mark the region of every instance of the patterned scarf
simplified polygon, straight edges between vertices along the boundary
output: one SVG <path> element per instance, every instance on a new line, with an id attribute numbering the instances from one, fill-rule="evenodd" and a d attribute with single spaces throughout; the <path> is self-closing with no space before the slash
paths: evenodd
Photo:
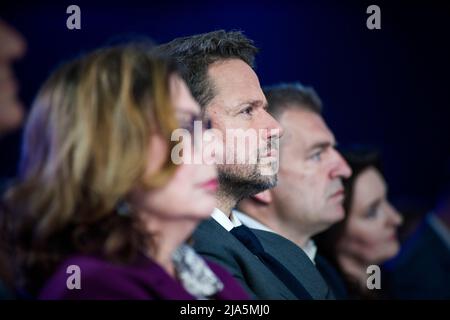
<path id="1" fill-rule="evenodd" d="M 202 258 L 189 246 L 183 243 L 173 254 L 172 258 L 178 277 L 186 291 L 198 299 L 207 299 L 223 289 L 223 284 L 217 277 Z"/>

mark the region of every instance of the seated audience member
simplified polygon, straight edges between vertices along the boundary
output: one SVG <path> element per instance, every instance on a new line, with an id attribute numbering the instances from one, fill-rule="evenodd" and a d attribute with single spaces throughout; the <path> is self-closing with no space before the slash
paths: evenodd
<path id="1" fill-rule="evenodd" d="M 346 299 L 346 290 L 343 281 L 335 269 L 322 256 L 318 255 L 316 246 L 312 237 L 344 218 L 344 210 L 342 206 L 344 195 L 342 180 L 350 176 L 351 171 L 346 162 L 335 148 L 335 137 L 325 123 L 321 115 L 322 103 L 313 89 L 305 87 L 300 84 L 281 84 L 264 90 L 269 105 L 268 110 L 282 125 L 285 133 L 280 142 L 280 166 L 278 174 L 278 183 L 276 187 L 241 201 L 238 207 L 233 213 L 246 225 L 251 228 L 275 232 L 290 240 L 303 249 L 311 261 L 317 268 L 332 290 L 337 299 Z M 309 279 L 310 275 L 304 273 L 303 277 Z"/>
<path id="2" fill-rule="evenodd" d="M 201 223 L 194 233 L 194 248 L 202 255 L 226 267 L 255 298 L 262 299 L 332 299 L 329 288 L 307 256 L 298 246 L 280 235 L 262 230 L 251 229 L 243 225 L 231 210 L 244 198 L 274 187 L 277 180 L 278 156 L 278 140 L 283 134 L 283 129 L 279 124 L 266 110 L 267 102 L 254 69 L 253 64 L 257 50 L 252 41 L 240 32 L 219 30 L 202 34 L 178 38 L 159 46 L 158 50 L 172 57 L 184 66 L 184 78 L 202 109 L 202 114 L 211 119 L 212 127 L 222 134 L 226 161 L 218 163 L 219 185 L 217 196 L 217 206 L 212 214 L 212 218 Z M 255 143 L 241 144 L 243 132 L 256 136 Z M 236 145 L 246 148 L 242 149 L 233 150 Z M 233 133 L 239 138 L 234 140 Z M 252 157 L 256 161 L 249 161 Z"/>
<path id="3" fill-rule="evenodd" d="M 385 285 L 383 276 L 381 276 L 381 290 L 368 288 L 367 280 L 371 273 L 367 274 L 367 269 L 371 264 L 380 266 L 398 253 L 400 246 L 397 237 L 397 229 L 402 222 L 402 217 L 387 199 L 387 186 L 382 174 L 379 155 L 376 151 L 360 148 L 355 149 L 343 154 L 353 172 L 352 176 L 344 181 L 345 193 L 344 207 L 346 212 L 344 220 L 334 225 L 329 229 L 317 237 L 318 248 L 337 268 L 343 275 L 346 282 L 350 298 L 365 298 L 369 299 L 382 298 L 384 293 Z"/>
<path id="4" fill-rule="evenodd" d="M 23 108 L 17 98 L 17 85 L 13 76 L 12 63 L 24 54 L 26 45 L 24 40 L 20 34 L 0 18 L 0 115 L 0 138 L 9 131 L 18 128 L 22 122 L 23 114 Z M 8 246 L 7 229 L 5 213 L 0 206 L 0 299 L 9 299 L 13 297 L 11 290 L 12 270 L 10 263 L 10 249 Z M 6 183 L 2 177 L 0 177 L 0 198 L 3 193 Z"/>
<path id="5" fill-rule="evenodd" d="M 411 236 L 402 246 L 400 253 L 394 260 L 389 262 L 386 266 L 389 286 L 388 290 L 391 297 L 397 299 L 450 299 L 450 166 L 443 175 L 445 179 L 436 207 L 433 211 L 427 214 L 417 229 Z"/>
<path id="6" fill-rule="evenodd" d="M 23 282 L 18 284 L 30 295 L 45 299 L 240 299 L 249 297 L 234 279 L 222 268 L 201 258 L 185 243 L 198 223 L 209 216 L 215 205 L 216 170 L 213 166 L 205 165 L 174 164 L 169 155 L 176 142 L 171 141 L 171 134 L 179 125 L 191 132 L 200 110 L 174 66 L 163 59 L 148 55 L 148 49 L 141 45 L 124 45 L 99 50 L 63 65 L 54 72 L 42 87 L 32 108 L 25 130 L 19 180 L 6 192 L 5 201 L 8 211 L 14 219 L 13 227 L 17 235 L 15 240 Z M 183 156 L 200 151 L 185 138 Z"/>

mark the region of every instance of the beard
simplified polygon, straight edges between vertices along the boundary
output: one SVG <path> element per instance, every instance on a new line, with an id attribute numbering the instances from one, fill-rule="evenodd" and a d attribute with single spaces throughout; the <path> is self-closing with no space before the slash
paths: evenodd
<path id="1" fill-rule="evenodd" d="M 277 183 L 277 174 L 275 173 L 271 175 L 263 175 L 261 172 L 260 163 L 249 165 L 250 164 L 233 165 L 218 165 L 218 176 L 221 192 L 234 197 L 238 202 L 244 198 L 251 196 L 268 189 L 275 187 Z"/>
<path id="2" fill-rule="evenodd" d="M 268 150 L 272 148 L 278 151 L 278 142 L 271 139 L 261 148 L 257 150 L 256 157 L 256 163 L 252 163 L 247 159 L 239 164 L 217 164 L 218 173 L 218 177 L 221 193 L 231 196 L 239 202 L 242 199 L 251 196 L 268 189 L 275 187 L 277 183 L 277 177 L 279 162 L 278 155 L 276 158 L 272 157 L 261 157 L 261 155 L 266 155 Z"/>

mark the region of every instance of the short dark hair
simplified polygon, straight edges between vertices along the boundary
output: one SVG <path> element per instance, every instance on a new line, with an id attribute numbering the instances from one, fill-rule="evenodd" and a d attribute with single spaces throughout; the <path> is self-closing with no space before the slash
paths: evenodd
<path id="1" fill-rule="evenodd" d="M 183 77 L 190 89 L 194 98 L 199 102 L 203 110 L 206 106 L 215 96 L 214 85 L 208 77 L 208 66 L 217 61 L 229 59 L 241 59 L 251 67 L 254 68 L 254 59 L 258 49 L 254 46 L 253 41 L 249 39 L 240 31 L 233 31 L 227 32 L 222 30 L 185 37 L 177 38 L 165 44 L 160 45 L 155 49 L 157 53 L 169 56 L 177 61 L 181 66 Z"/>
<path id="2" fill-rule="evenodd" d="M 343 156 L 352 170 L 352 174 L 349 178 L 344 180 L 345 198 L 343 205 L 346 212 L 349 213 L 351 209 L 351 205 L 353 200 L 355 183 L 359 175 L 367 169 L 372 168 L 372 167 L 376 169 L 383 175 L 383 169 L 381 160 L 380 151 L 376 148 L 371 146 L 365 145 L 353 145 L 341 150 Z"/>
<path id="3" fill-rule="evenodd" d="M 299 108 L 319 114 L 322 114 L 322 102 L 315 90 L 311 87 L 305 86 L 298 82 L 293 83 L 283 83 L 266 87 L 263 90 L 268 102 L 268 110 L 273 116 L 278 117 L 285 111 L 292 108 Z"/>

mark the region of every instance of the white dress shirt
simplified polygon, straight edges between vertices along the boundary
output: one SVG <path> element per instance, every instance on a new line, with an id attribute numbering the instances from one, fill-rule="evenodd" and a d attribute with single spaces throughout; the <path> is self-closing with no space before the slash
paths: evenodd
<path id="1" fill-rule="evenodd" d="M 304 248 L 302 248 L 307 256 L 309 257 L 311 261 L 315 264 L 315 259 L 317 252 L 317 246 L 314 241 L 315 240 L 309 239 L 305 245 Z"/>
<path id="2" fill-rule="evenodd" d="M 241 222 L 243 224 L 250 228 L 271 232 L 276 233 L 275 231 L 269 228 L 260 222 L 246 214 L 235 209 L 233 209 L 232 214 L 233 216 L 238 218 Z M 317 252 L 317 247 L 315 243 L 312 239 L 309 239 L 304 247 L 305 248 L 301 248 L 313 263 L 315 264 L 315 259 Z"/>
<path id="3" fill-rule="evenodd" d="M 232 210 L 233 216 L 234 216 L 238 218 L 241 222 L 241 223 L 250 228 L 266 231 L 275 233 L 275 231 L 274 231 L 250 216 L 238 210 L 234 209 Z"/>
<path id="4" fill-rule="evenodd" d="M 243 224 L 241 222 L 232 211 L 230 218 L 223 212 L 219 209 L 217 208 L 216 207 L 211 215 L 212 218 L 228 231 Z"/>

